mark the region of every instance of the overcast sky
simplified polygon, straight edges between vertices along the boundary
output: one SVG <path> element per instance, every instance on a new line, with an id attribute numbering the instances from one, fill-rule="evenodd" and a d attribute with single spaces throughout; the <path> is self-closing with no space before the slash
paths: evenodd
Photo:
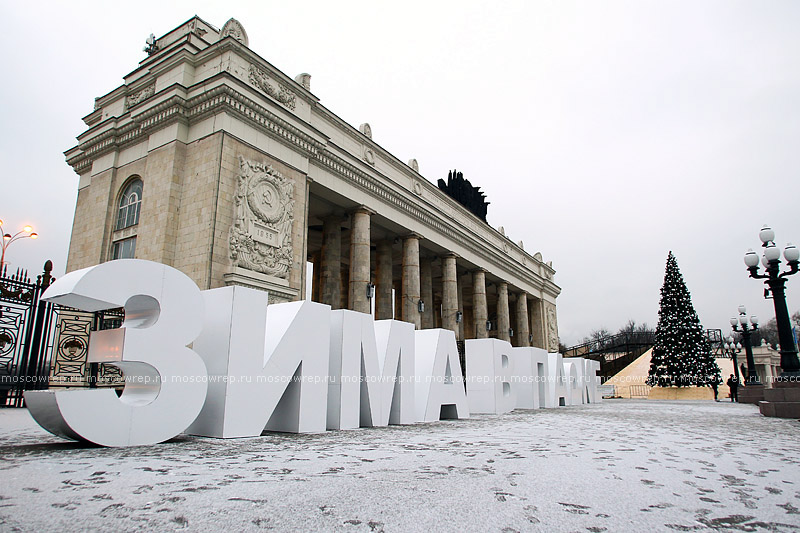
<path id="1" fill-rule="evenodd" d="M 243 23 L 253 50 L 290 76 L 310 72 L 312 91 L 326 107 L 354 126 L 369 121 L 375 141 L 403 161 L 416 157 L 422 175 L 434 183 L 455 167 L 488 195 L 490 224 L 552 261 L 562 293 L 558 300 L 559 335 L 567 345 L 577 343 L 594 328 L 618 329 L 630 318 L 655 325 L 667 253 L 674 250 L 704 327 L 729 330 L 728 320 L 741 302 L 765 321 L 774 315 L 771 301 L 764 301 L 762 283 L 748 278 L 741 256 L 750 247 L 757 248 L 760 225 L 772 224 L 781 248 L 789 241 L 800 242 L 800 1 L 584 1 L 473 2 L 408 1 L 374 2 L 98 2 L 2 2 L 4 66 L 0 94 L 2 110 L 0 215 L 7 231 L 32 223 L 42 238 L 11 244 L 7 261 L 37 272 L 48 257 L 54 261 L 57 276 L 64 272 L 78 179 L 62 156 L 86 127 L 80 119 L 92 111 L 94 98 L 115 89 L 142 59 L 145 37 L 164 34 L 195 15 L 220 28 L 231 16 Z M 799 274 L 788 282 L 789 312 L 800 309 Z"/>

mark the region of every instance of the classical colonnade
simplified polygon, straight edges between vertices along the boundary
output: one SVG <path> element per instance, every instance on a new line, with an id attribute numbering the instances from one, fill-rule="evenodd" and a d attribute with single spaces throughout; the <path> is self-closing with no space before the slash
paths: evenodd
<path id="1" fill-rule="evenodd" d="M 458 340 L 493 337 L 511 342 L 515 346 L 529 346 L 546 347 L 543 301 L 520 289 L 510 287 L 509 283 L 484 269 L 473 267 L 454 252 L 438 253 L 422 249 L 423 236 L 413 232 L 395 235 L 372 231 L 371 220 L 375 212 L 364 206 L 359 206 L 346 213 L 332 214 L 322 217 L 322 241 L 317 249 L 310 243 L 308 260 L 313 264 L 311 299 L 329 305 L 334 309 L 347 309 L 374 314 L 376 320 L 395 319 L 413 323 L 417 329 L 444 328 L 455 332 Z M 495 289 L 487 294 L 487 284 Z"/>

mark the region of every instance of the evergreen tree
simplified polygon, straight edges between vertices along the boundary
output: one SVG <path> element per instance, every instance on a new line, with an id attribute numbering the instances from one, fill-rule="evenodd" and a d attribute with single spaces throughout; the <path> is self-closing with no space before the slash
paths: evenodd
<path id="1" fill-rule="evenodd" d="M 713 379 L 720 380 L 720 370 L 712 354 L 711 349 L 692 304 L 691 297 L 683 279 L 674 255 L 670 251 L 668 256 L 664 281 L 661 291 L 659 318 L 647 384 L 654 386 L 704 386 Z"/>

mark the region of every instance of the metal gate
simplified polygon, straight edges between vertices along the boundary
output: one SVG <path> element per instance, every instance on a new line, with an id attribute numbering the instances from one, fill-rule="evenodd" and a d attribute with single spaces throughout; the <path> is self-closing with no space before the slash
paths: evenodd
<path id="1" fill-rule="evenodd" d="M 25 271 L 18 270 L 10 276 L 5 268 L 0 273 L 0 407 L 22 407 L 24 403 L 23 391 L 63 387 L 120 387 L 124 385 L 122 373 L 114 366 L 87 362 L 88 350 L 91 330 L 119 328 L 125 316 L 122 309 L 88 312 L 48 303 L 41 300 L 42 294 L 53 282 L 51 261 L 46 261 L 42 274 L 33 282 Z"/>
<path id="2" fill-rule="evenodd" d="M 31 281 L 26 271 L 18 270 L 9 276 L 6 266 L 0 273 L 0 407 L 5 406 L 21 407 L 23 403 L 23 390 L 48 389 L 52 347 L 51 343 L 53 327 L 53 305 L 40 300 L 41 294 L 53 282 L 51 261 L 46 261 L 42 275 L 38 276 L 35 282 Z"/>
<path id="3" fill-rule="evenodd" d="M 91 331 L 121 327 L 124 316 L 122 309 L 88 312 L 57 305 L 53 307 L 54 337 L 52 345 L 51 368 L 49 379 L 49 388 L 68 387 L 87 387 L 120 386 L 124 384 L 121 371 L 116 366 L 87 362 Z"/>

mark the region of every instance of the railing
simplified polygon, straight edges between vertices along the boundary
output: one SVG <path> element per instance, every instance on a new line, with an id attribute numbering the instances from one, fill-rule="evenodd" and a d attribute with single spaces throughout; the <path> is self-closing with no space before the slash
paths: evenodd
<path id="1" fill-rule="evenodd" d="M 564 357 L 580 357 L 600 361 L 600 375 L 604 380 L 616 374 L 652 347 L 655 341 L 655 332 L 636 332 L 622 333 L 588 341 L 567 349 L 564 353 Z"/>
<path id="2" fill-rule="evenodd" d="M 592 357 L 616 352 L 619 353 L 627 353 L 631 350 L 619 348 L 627 348 L 633 346 L 652 346 L 655 341 L 655 332 L 639 332 L 621 333 L 585 342 L 569 348 L 564 352 L 564 357 L 581 357 L 600 360 L 600 357 Z"/>

